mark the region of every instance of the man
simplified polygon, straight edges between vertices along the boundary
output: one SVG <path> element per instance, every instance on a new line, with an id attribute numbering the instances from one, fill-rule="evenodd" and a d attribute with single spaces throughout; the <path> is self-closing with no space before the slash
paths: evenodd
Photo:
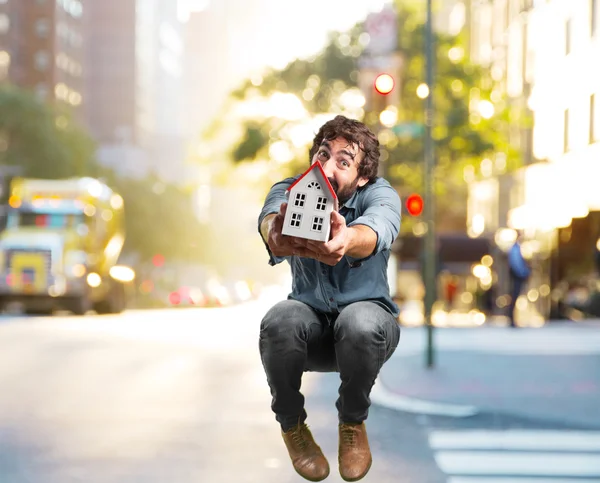
<path id="1" fill-rule="evenodd" d="M 285 179 L 271 188 L 259 217 L 259 229 L 269 253 L 271 266 L 286 260 L 291 266 L 293 285 L 288 299 L 275 305 L 262 320 L 259 344 L 261 357 L 272 395 L 272 409 L 281 425 L 283 438 L 296 471 L 309 481 L 321 481 L 329 475 L 329 465 L 307 426 L 304 398 L 300 391 L 302 374 L 306 371 L 339 372 L 341 380 L 338 400 L 339 472 L 346 481 L 356 481 L 366 476 L 372 461 L 365 425 L 370 403 L 369 395 L 380 369 L 393 353 L 399 341 L 398 309 L 390 297 L 387 276 L 387 266 L 391 246 L 398 234 L 400 225 L 400 201 L 396 192 L 386 180 L 377 177 L 379 158 L 379 141 L 363 123 L 341 116 L 322 125 L 315 138 L 310 153 L 310 164 L 319 161 L 338 197 L 340 212 L 332 212 L 330 241 L 320 242 L 281 235 L 287 205 L 285 192 L 298 177 Z"/>
<path id="2" fill-rule="evenodd" d="M 517 232 L 517 238 L 508 253 L 508 261 L 511 286 L 511 298 L 509 306 L 509 312 L 510 326 L 516 328 L 515 314 L 516 304 L 517 300 L 521 293 L 524 285 L 530 275 L 531 270 L 528 264 L 522 255 L 520 242 L 522 238 L 521 234 Z"/>

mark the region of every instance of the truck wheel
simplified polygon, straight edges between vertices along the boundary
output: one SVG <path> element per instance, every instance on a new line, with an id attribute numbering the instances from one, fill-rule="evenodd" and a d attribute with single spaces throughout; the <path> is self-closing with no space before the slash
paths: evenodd
<path id="1" fill-rule="evenodd" d="M 121 313 L 124 309 L 126 304 L 125 295 L 125 288 L 123 284 L 117 282 L 113 282 L 111 289 L 106 298 L 95 305 L 95 309 L 98 314 L 114 314 Z"/>
<path id="2" fill-rule="evenodd" d="M 85 315 L 87 311 L 88 311 L 92 308 L 89 299 L 84 296 L 75 299 L 69 303 L 68 308 L 73 314 L 78 315 Z"/>
<path id="3" fill-rule="evenodd" d="M 37 316 L 45 316 L 52 315 L 53 311 L 52 309 L 27 308 L 23 311 L 26 315 Z"/>

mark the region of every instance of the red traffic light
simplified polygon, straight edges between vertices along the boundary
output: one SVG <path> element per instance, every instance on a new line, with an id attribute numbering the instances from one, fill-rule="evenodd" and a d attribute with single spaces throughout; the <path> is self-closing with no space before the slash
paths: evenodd
<path id="1" fill-rule="evenodd" d="M 161 254 L 157 254 L 152 257 L 152 264 L 156 267 L 161 267 L 164 265 L 165 261 L 165 257 Z"/>
<path id="2" fill-rule="evenodd" d="M 374 86 L 376 91 L 380 94 L 385 95 L 389 94 L 394 89 L 395 83 L 394 78 L 390 74 L 384 73 L 380 73 L 376 78 L 374 82 Z"/>
<path id="3" fill-rule="evenodd" d="M 409 214 L 413 216 L 418 216 L 422 213 L 424 205 L 423 199 L 420 195 L 416 194 L 411 194 L 406 201 L 406 207 Z"/>

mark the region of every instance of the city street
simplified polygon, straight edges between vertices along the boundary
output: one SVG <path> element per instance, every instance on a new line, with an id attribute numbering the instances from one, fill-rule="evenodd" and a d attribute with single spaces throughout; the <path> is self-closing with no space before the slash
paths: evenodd
<path id="1" fill-rule="evenodd" d="M 270 396 L 258 355 L 257 340 L 260 317 L 273 301 L 267 299 L 227 308 L 133 311 L 117 316 L 64 316 L 32 318 L 2 316 L 0 326 L 0 483 L 84 483 L 292 482 L 302 481 L 293 470 L 270 408 Z M 549 386 L 563 383 L 552 378 L 555 367 L 547 364 L 559 342 L 543 351 L 527 341 L 512 351 L 498 350 L 513 333 L 496 328 L 446 330 L 439 338 L 441 368 L 428 377 L 419 365 L 423 329 L 406 329 L 397 354 L 390 360 L 376 386 L 367 427 L 375 462 L 365 481 L 431 483 L 564 483 L 600 480 L 600 436 L 599 393 L 600 327 L 582 328 L 548 327 L 532 333 L 552 339 L 567 338 L 557 357 L 571 357 L 569 364 L 589 367 L 587 373 L 575 375 L 579 390 L 556 398 L 554 404 L 544 404 L 536 417 L 535 403 L 549 400 Z M 512 395 L 502 394 L 503 404 L 492 404 L 495 396 L 484 388 L 452 394 L 443 384 L 449 382 L 463 388 L 465 383 L 447 376 L 451 369 L 467 363 L 474 347 L 487 358 L 501 353 L 531 367 L 545 363 L 547 380 L 539 380 L 540 391 L 505 382 L 507 389 L 526 392 L 527 411 L 519 411 L 506 401 Z M 342 481 L 337 471 L 336 374 L 307 374 L 304 379 L 308 422 L 333 467 L 328 481 Z M 507 366 L 497 361 L 486 369 L 493 382 Z M 438 391 L 432 391 L 430 378 L 437 378 Z"/>

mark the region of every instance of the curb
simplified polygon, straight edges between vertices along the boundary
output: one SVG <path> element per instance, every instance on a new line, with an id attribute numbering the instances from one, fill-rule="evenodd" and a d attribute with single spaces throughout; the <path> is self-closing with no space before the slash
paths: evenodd
<path id="1" fill-rule="evenodd" d="M 461 418 L 471 417 L 479 413 L 479 409 L 476 406 L 441 403 L 403 396 L 395 393 L 386 388 L 381 378 L 378 378 L 375 383 L 370 396 L 372 403 L 388 409 L 410 413 L 425 415 Z"/>

